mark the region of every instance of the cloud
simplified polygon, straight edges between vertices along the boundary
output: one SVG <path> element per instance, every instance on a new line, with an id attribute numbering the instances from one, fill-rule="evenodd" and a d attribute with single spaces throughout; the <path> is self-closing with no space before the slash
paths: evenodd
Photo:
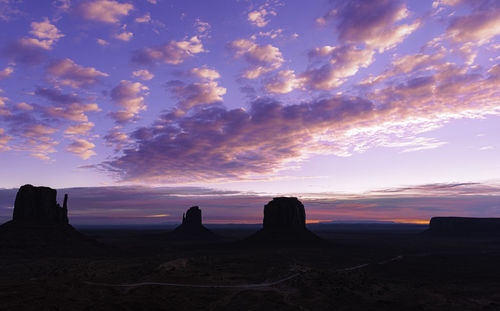
<path id="1" fill-rule="evenodd" d="M 438 50 L 431 54 L 427 54 L 421 53 L 404 55 L 399 57 L 392 61 L 391 68 L 385 71 L 376 77 L 370 76 L 361 83 L 366 84 L 380 83 L 388 79 L 400 76 L 398 75 L 433 70 L 437 70 L 445 55 L 444 50 Z"/>
<path id="2" fill-rule="evenodd" d="M 3 54 L 8 58 L 14 62 L 27 65 L 36 65 L 42 63 L 46 57 L 45 53 L 47 49 L 30 41 L 29 38 L 22 38 L 8 43 L 4 49 Z M 38 39 L 30 38 L 34 40 L 38 42 Z"/>
<path id="3" fill-rule="evenodd" d="M 65 94 L 56 89 L 39 88 L 35 90 L 35 95 L 43 97 L 52 102 L 55 106 L 46 108 L 47 112 L 50 116 L 78 122 L 87 122 L 88 118 L 85 113 L 88 112 L 98 112 L 102 111 L 96 103 L 83 104 L 83 99 L 74 94 Z"/>
<path id="4" fill-rule="evenodd" d="M 135 22 L 140 23 L 147 23 L 151 21 L 151 17 L 149 12 L 144 15 L 145 16 L 137 17 L 135 20 Z"/>
<path id="5" fill-rule="evenodd" d="M 81 135 L 86 136 L 94 126 L 95 124 L 92 122 L 85 122 L 69 126 L 64 132 L 64 134 L 71 135 Z"/>
<path id="6" fill-rule="evenodd" d="M 97 38 L 96 41 L 99 45 L 104 46 L 109 45 L 109 42 L 103 39 Z"/>
<path id="7" fill-rule="evenodd" d="M 11 67 L 8 67 L 4 68 L 4 69 L 0 71 L 0 80 L 3 79 L 4 79 L 10 76 L 14 71 L 15 70 Z"/>
<path id="8" fill-rule="evenodd" d="M 118 34 L 115 34 L 113 37 L 116 39 L 123 41 L 129 41 L 133 36 L 133 34 L 134 33 L 125 31 Z"/>
<path id="9" fill-rule="evenodd" d="M 144 103 L 144 95 L 147 95 L 148 87 L 138 82 L 133 83 L 133 82 L 126 80 L 121 80 L 119 85 L 112 89 L 111 93 L 111 97 L 114 102 L 123 109 L 119 111 L 115 112 L 111 114 L 114 119 L 119 123 L 123 123 L 132 120 L 137 117 L 140 111 L 146 110 L 146 106 Z"/>
<path id="10" fill-rule="evenodd" d="M 143 65 L 152 65 L 157 62 L 160 62 L 168 64 L 179 64 L 183 63 L 185 59 L 199 53 L 205 52 L 202 42 L 196 35 L 185 41 L 170 41 L 170 42 L 160 46 L 142 49 L 134 52 L 132 59 L 133 62 Z"/>
<path id="11" fill-rule="evenodd" d="M 38 88 L 34 91 L 35 95 L 43 97 L 51 101 L 60 104 L 64 104 L 79 103 L 83 102 L 81 98 L 75 94 L 65 94 L 61 92 L 61 91 L 57 89 L 47 88 Z"/>
<path id="12" fill-rule="evenodd" d="M 114 127 L 113 129 L 109 131 L 107 135 L 104 136 L 104 139 L 107 145 L 112 146 L 114 146 L 115 150 L 116 151 L 117 151 L 121 150 L 126 143 L 129 142 L 129 138 L 127 134 L 121 131 L 121 127 Z"/>
<path id="13" fill-rule="evenodd" d="M 13 150 L 27 152 L 34 157 L 45 160 L 49 160 L 49 154 L 56 151 L 55 146 L 59 143 L 51 137 L 58 131 L 57 123 L 44 117 L 40 119 L 36 117 L 45 114 L 45 109 L 38 105 L 29 105 L 34 109 L 20 109 L 15 105 L 8 108 L 9 114 L 0 115 L 1 124 L 6 126 L 5 130 L 10 138 L 11 142 L 9 147 Z"/>
<path id="14" fill-rule="evenodd" d="M 31 111 L 35 108 L 33 106 L 24 102 L 19 102 L 21 103 L 16 104 L 16 108 L 23 110 L 30 111 Z"/>
<path id="15" fill-rule="evenodd" d="M 88 118 L 85 114 L 85 112 L 97 112 L 102 111 L 96 103 L 82 104 L 73 103 L 62 107 L 51 107 L 47 108 L 48 114 L 52 116 L 68 120 L 80 122 L 87 122 Z"/>
<path id="16" fill-rule="evenodd" d="M 97 154 L 92 150 L 95 146 L 95 144 L 83 139 L 75 139 L 71 144 L 67 146 L 66 151 L 73 153 L 79 156 L 83 159 L 86 160 L 92 156 Z"/>
<path id="17" fill-rule="evenodd" d="M 323 90 L 330 90 L 341 85 L 350 77 L 356 74 L 359 69 L 368 67 L 373 61 L 374 51 L 367 49 L 360 49 L 351 45 L 336 47 L 325 46 L 321 48 L 317 48 L 309 53 L 310 58 L 323 57 L 329 57 L 329 62 L 318 68 L 311 68 L 302 73 L 300 76 L 305 86 L 309 88 Z"/>
<path id="18" fill-rule="evenodd" d="M 182 111 L 186 111 L 196 106 L 212 104 L 222 101 L 222 97 L 226 92 L 226 88 L 219 86 L 217 82 L 213 81 L 198 83 L 192 83 L 187 85 L 173 81 L 176 83 L 170 83 L 168 86 L 169 90 L 179 99 L 178 106 Z"/>
<path id="19" fill-rule="evenodd" d="M 267 92 L 271 93 L 280 94 L 285 94 L 290 92 L 302 86 L 304 79 L 297 78 L 293 70 L 282 70 L 277 73 L 277 75 L 272 78 L 265 84 L 265 88 Z"/>
<path id="20" fill-rule="evenodd" d="M 468 71 L 461 67 L 443 61 L 437 71 L 423 75 L 419 71 L 400 78 L 398 82 L 379 87 L 366 93 L 365 97 L 335 96 L 297 104 L 283 104 L 270 99 L 259 99 L 253 102 L 249 109 L 227 109 L 219 105 L 203 105 L 185 114 L 166 113 L 149 127 L 140 127 L 129 136 L 134 140 L 119 157 L 104 163 L 102 167 L 119 174 L 122 180 L 161 183 L 250 179 L 254 176 L 267 176 L 316 154 L 331 154 L 339 156 L 347 156 L 380 146 L 396 148 L 403 152 L 414 152 L 439 147 L 446 143 L 435 138 L 422 136 L 422 134 L 441 127 L 451 120 L 469 118 L 482 118 L 489 115 L 500 115 L 498 84 L 500 80 L 500 66 L 493 66 L 483 74 Z M 185 93 L 185 86 L 179 83 L 181 104 Z"/>
<path id="21" fill-rule="evenodd" d="M 363 43 L 370 49 L 375 49 L 381 52 L 392 48 L 400 43 L 420 26 L 420 21 L 416 20 L 411 23 L 405 24 L 397 24 L 407 19 L 410 14 L 405 4 L 398 0 L 367 1 L 359 0 L 355 0 L 342 3 L 339 7 L 331 11 L 320 20 L 325 23 L 329 20 L 335 21 L 339 40 L 344 43 L 350 44 Z"/>
<path id="22" fill-rule="evenodd" d="M 16 43 L 10 49 L 19 50 L 30 48 L 35 49 L 51 50 L 54 43 L 64 36 L 55 25 L 51 24 L 48 18 L 44 18 L 42 22 L 31 22 L 31 29 L 30 34 L 34 37 L 25 37 L 18 39 Z"/>
<path id="23" fill-rule="evenodd" d="M 129 180 L 141 180 L 178 182 L 208 180 L 222 178 L 243 178 L 253 174 L 265 174 L 279 168 L 283 161 L 301 157 L 304 150 L 309 150 L 315 134 L 321 133 L 326 125 L 338 125 L 373 109 L 372 103 L 361 100 L 347 100 L 336 98 L 315 103 L 287 106 L 271 101 L 258 101 L 253 103 L 249 112 L 239 109 L 228 110 L 215 106 L 209 106 L 194 113 L 173 119 L 168 113 L 158 123 L 161 127 L 154 125 L 150 128 L 141 128 L 132 134 L 136 141 L 135 147 L 123 150 L 124 155 L 110 162 L 104 163 L 107 168 L 123 173 L 122 178 Z"/>
<path id="24" fill-rule="evenodd" d="M 5 21 L 3 22 L 8 22 L 15 19 L 21 16 L 25 14 L 14 5 L 19 3 L 17 2 L 6 0 L 2 0 L 4 1 L 0 1 L 0 20 Z"/>
<path id="25" fill-rule="evenodd" d="M 269 44 L 265 45 L 259 45 L 247 39 L 239 39 L 232 42 L 231 46 L 235 53 L 235 58 L 244 57 L 246 61 L 253 66 L 245 72 L 242 76 L 248 79 L 255 79 L 263 74 L 280 68 L 284 60 L 282 54 L 277 47 L 275 47 Z"/>
<path id="26" fill-rule="evenodd" d="M 146 69 L 142 69 L 142 70 L 133 71 L 132 76 L 140 79 L 144 81 L 148 81 L 154 78 L 154 75 L 147 70 Z"/>
<path id="27" fill-rule="evenodd" d="M 53 81 L 56 84 L 64 86 L 70 86 L 74 88 L 86 87 L 91 86 L 99 82 L 99 77 L 106 77 L 109 75 L 91 67 L 84 67 L 77 64 L 69 58 L 53 61 L 47 68 L 46 73 Z"/>
<path id="28" fill-rule="evenodd" d="M 8 145 L 8 143 L 12 138 L 13 137 L 5 134 L 5 130 L 2 128 L 0 128 L 0 152 L 3 151 L 7 151 L 11 149 Z"/>
<path id="29" fill-rule="evenodd" d="M 207 22 L 203 22 L 198 17 L 195 21 L 194 26 L 200 37 L 204 38 L 209 36 L 209 33 L 211 29 L 211 25 Z"/>
<path id="30" fill-rule="evenodd" d="M 47 45 L 51 46 L 53 43 L 64 36 L 55 25 L 51 24 L 48 18 L 44 18 L 42 22 L 32 22 L 31 25 L 32 31 L 31 29 L 30 34 L 39 39 L 44 41 L 48 41 Z"/>
<path id="31" fill-rule="evenodd" d="M 500 8 L 489 8 L 481 11 L 474 11 L 471 15 L 463 16 L 458 16 L 453 18 L 446 32 L 446 36 L 453 42 L 460 43 L 472 42 L 477 45 L 482 45 L 489 42 L 491 39 L 500 34 Z"/>
<path id="32" fill-rule="evenodd" d="M 201 79 L 210 81 L 215 80 L 220 78 L 220 75 L 216 70 L 207 68 L 194 68 L 190 70 L 190 72 L 191 74 Z"/>
<path id="33" fill-rule="evenodd" d="M 264 8 L 260 8 L 262 9 L 252 11 L 248 13 L 248 21 L 253 25 L 259 27 L 264 27 L 269 23 L 269 19 L 266 19 L 266 16 L 271 15 L 276 16 L 276 12 L 272 10 L 268 10 Z"/>
<path id="34" fill-rule="evenodd" d="M 79 5 L 79 12 L 83 18 L 90 20 L 98 21 L 106 23 L 118 23 L 120 18 L 128 15 L 130 11 L 134 9 L 134 5 L 127 3 L 121 3 L 116 1 L 110 0 L 96 0 L 98 1 L 85 2 Z"/>

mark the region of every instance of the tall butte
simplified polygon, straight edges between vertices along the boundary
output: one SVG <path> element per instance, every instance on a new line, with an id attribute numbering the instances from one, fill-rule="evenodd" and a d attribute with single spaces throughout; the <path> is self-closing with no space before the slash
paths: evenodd
<path id="1" fill-rule="evenodd" d="M 28 184 L 20 187 L 15 198 L 13 216 L 12 220 L 7 222 L 0 226 L 0 247 L 17 248 L 49 247 L 47 249 L 62 248 L 82 248 L 83 244 L 89 246 L 95 244 L 93 240 L 80 233 L 69 224 L 68 215 L 68 194 L 64 195 L 64 202 L 62 207 L 57 202 L 57 190 L 47 187 L 36 187 Z"/>
<path id="2" fill-rule="evenodd" d="M 213 232 L 206 228 L 202 223 L 202 214 L 201 210 L 198 206 L 194 206 L 189 208 L 185 214 L 183 214 L 182 223 L 175 230 L 170 233 L 170 237 L 174 239 L 185 240 L 204 240 L 217 238 L 216 237 Z"/>
<path id="3" fill-rule="evenodd" d="M 276 197 L 264 206 L 264 211 L 263 228 L 247 239 L 247 241 L 261 243 L 284 244 L 296 244 L 316 242 L 321 242 L 320 238 L 306 228 L 306 215 L 304 205 L 295 197 Z"/>

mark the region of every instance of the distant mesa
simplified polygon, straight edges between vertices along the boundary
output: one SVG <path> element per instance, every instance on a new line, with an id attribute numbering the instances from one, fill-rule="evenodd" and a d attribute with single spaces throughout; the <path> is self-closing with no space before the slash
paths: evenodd
<path id="1" fill-rule="evenodd" d="M 170 235 L 171 238 L 182 239 L 198 240 L 207 239 L 211 239 L 215 238 L 215 234 L 204 226 L 202 224 L 202 211 L 198 206 L 194 206 L 189 208 L 184 215 L 183 213 L 182 224 L 177 227 Z"/>
<path id="2" fill-rule="evenodd" d="M 460 237 L 500 237 L 500 218 L 482 218 L 460 217 L 433 217 L 430 221 L 429 230 L 428 228 L 427 233 L 433 236 L 447 236 L 451 237 L 455 236 Z"/>
<path id="3" fill-rule="evenodd" d="M 247 241 L 252 242 L 294 244 L 308 242 L 318 242 L 322 241 L 319 237 L 307 229 L 306 224 L 306 217 L 304 205 L 295 197 L 278 197 L 264 205 L 264 211 L 263 228 L 247 239 Z"/>
<path id="4" fill-rule="evenodd" d="M 0 246 L 10 248 L 49 247 L 53 246 L 58 247 L 79 247 L 83 245 L 79 242 L 94 243 L 94 241 L 79 232 L 70 225 L 68 219 L 68 194 L 64 195 L 64 202 L 62 207 L 56 202 L 57 190 L 47 187 L 36 187 L 28 184 L 21 187 L 18 191 L 15 199 L 13 215 L 13 219 L 0 226 Z"/>

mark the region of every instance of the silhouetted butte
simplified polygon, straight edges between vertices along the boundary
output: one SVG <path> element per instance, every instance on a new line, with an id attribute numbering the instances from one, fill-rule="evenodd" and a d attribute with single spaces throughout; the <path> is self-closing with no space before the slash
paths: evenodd
<path id="1" fill-rule="evenodd" d="M 320 238 L 306 228 L 306 217 L 304 205 L 295 197 L 278 197 L 264 205 L 264 211 L 263 228 L 247 239 L 250 242 L 292 245 L 316 242 L 321 242 Z"/>
<path id="2" fill-rule="evenodd" d="M 13 219 L 0 226 L 0 246 L 10 248 L 19 248 L 24 249 L 34 247 L 81 247 L 83 242 L 90 242 L 92 245 L 94 241 L 74 229 L 69 223 L 67 214 L 68 210 L 67 206 L 68 198 L 67 193 L 64 198 L 64 202 L 62 207 L 56 202 L 57 190 L 47 187 L 36 187 L 28 184 L 22 186 L 18 191 L 15 199 L 13 215 Z"/>
<path id="3" fill-rule="evenodd" d="M 198 206 L 194 206 L 189 208 L 185 214 L 184 213 L 181 225 L 176 228 L 171 234 L 171 238 L 182 239 L 189 239 L 193 240 L 202 239 L 211 239 L 215 238 L 214 233 L 202 225 L 202 214 L 201 210 Z"/>

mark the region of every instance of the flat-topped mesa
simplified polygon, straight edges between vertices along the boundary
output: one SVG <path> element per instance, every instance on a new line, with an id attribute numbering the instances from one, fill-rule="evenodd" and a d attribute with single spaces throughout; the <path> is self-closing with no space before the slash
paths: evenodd
<path id="1" fill-rule="evenodd" d="M 472 236 L 482 236 L 486 237 L 491 236 L 500 236 L 500 218 L 483 218 L 461 217 L 433 217 L 430 222 L 428 231 L 431 235 L 438 236 L 459 236 L 463 237 Z"/>
<path id="2" fill-rule="evenodd" d="M 68 197 L 65 193 L 63 208 L 56 202 L 57 190 L 47 187 L 36 187 L 28 184 L 22 186 L 18 191 L 15 200 L 13 216 L 13 222 L 33 223 L 42 224 L 68 224 L 67 207 L 67 201 Z"/>
<path id="3" fill-rule="evenodd" d="M 293 229 L 294 230 L 306 229 L 305 221 L 306 219 L 304 205 L 295 197 L 277 197 L 265 205 L 264 210 L 264 215 L 263 226 L 264 230 L 271 230 L 276 231 Z"/>

